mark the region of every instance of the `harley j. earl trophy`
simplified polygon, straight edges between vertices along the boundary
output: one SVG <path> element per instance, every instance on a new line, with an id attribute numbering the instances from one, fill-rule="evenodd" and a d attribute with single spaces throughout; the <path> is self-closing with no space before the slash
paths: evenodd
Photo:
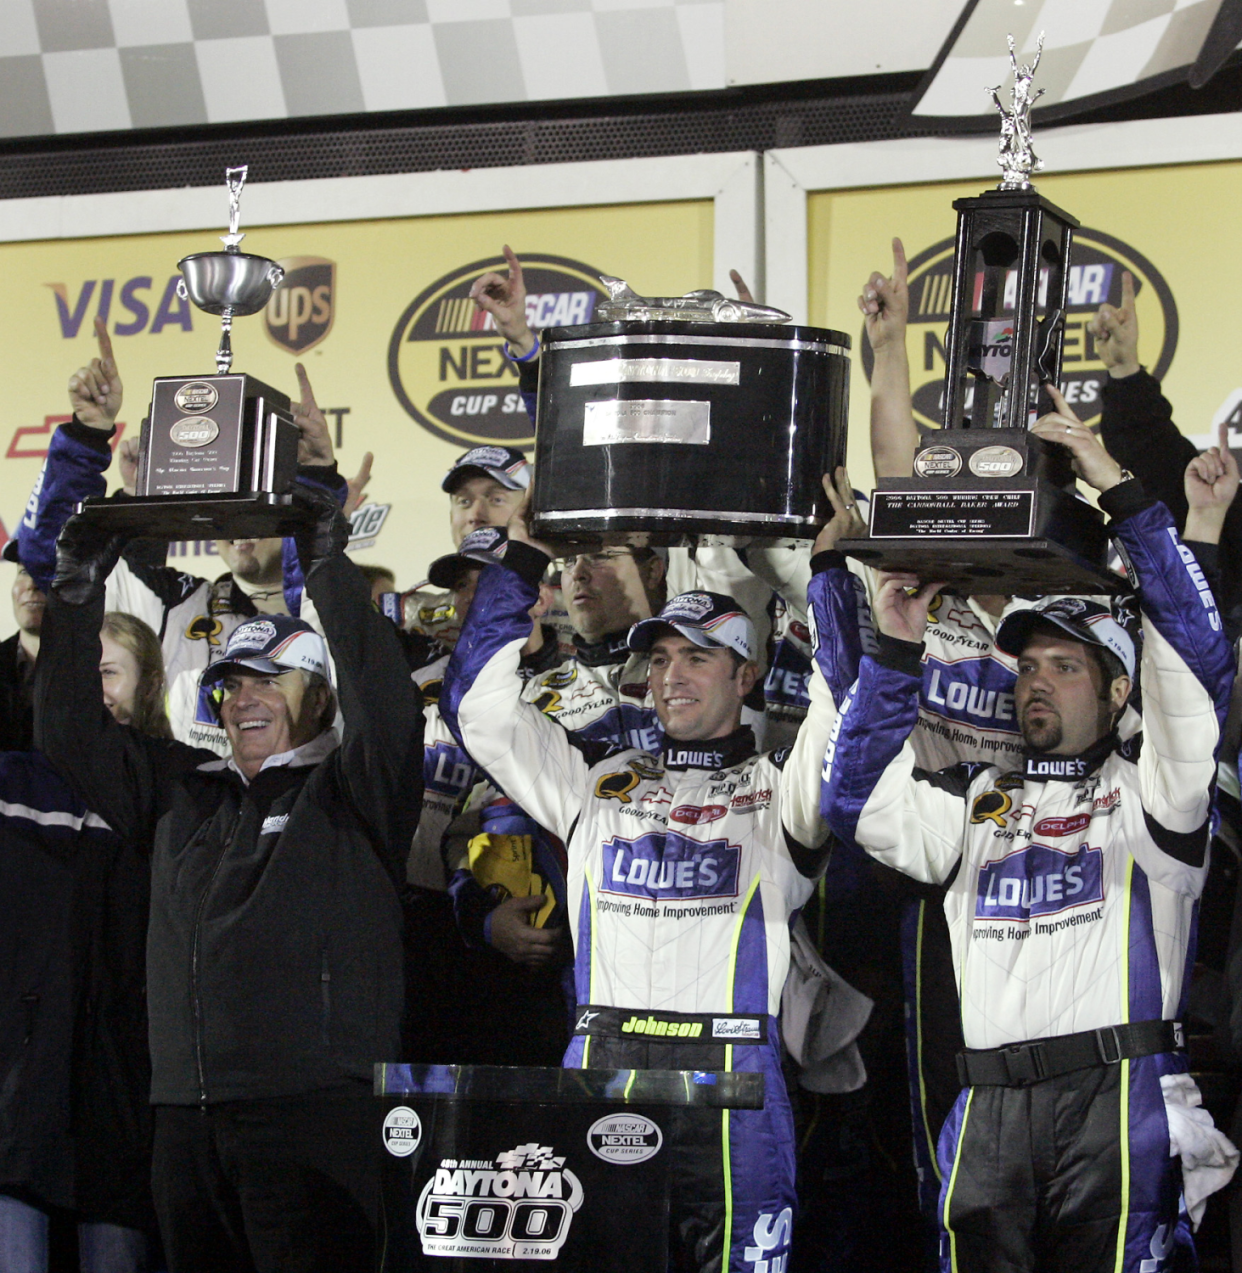
<path id="1" fill-rule="evenodd" d="M 147 419 L 143 420 L 135 498 L 124 500 L 93 498 L 82 502 L 78 511 L 112 529 L 168 540 L 268 537 L 290 533 L 306 519 L 293 504 L 299 431 L 291 416 L 289 397 L 247 374 L 230 374 L 232 319 L 261 311 L 284 273 L 272 260 L 239 252 L 239 203 L 248 168 L 239 166 L 226 171 L 230 202 L 229 233 L 222 237 L 226 250 L 188 255 L 177 264 L 183 276 L 177 291 L 205 312 L 221 317 L 222 336 L 215 356 L 217 375 L 157 377 Z"/>
<path id="2" fill-rule="evenodd" d="M 953 202 L 958 216 L 944 399 L 944 428 L 921 431 L 912 477 L 878 479 L 870 510 L 870 538 L 842 542 L 839 547 L 850 556 L 881 569 L 913 571 L 926 580 L 945 580 L 962 593 L 1107 594 L 1126 590 L 1125 580 L 1107 567 L 1108 539 L 1102 514 L 1078 497 L 1069 451 L 1027 431 L 1037 416 L 1041 383 L 1058 383 L 1073 231 L 1079 223 L 1032 188 L 1029 174 L 1042 168 L 1030 144 L 1031 81 L 1038 62 L 1019 68 L 1011 36 L 1008 45 L 1015 79 L 1010 109 L 990 90 L 1002 117 L 1000 156 L 1003 178 L 997 189 Z"/>

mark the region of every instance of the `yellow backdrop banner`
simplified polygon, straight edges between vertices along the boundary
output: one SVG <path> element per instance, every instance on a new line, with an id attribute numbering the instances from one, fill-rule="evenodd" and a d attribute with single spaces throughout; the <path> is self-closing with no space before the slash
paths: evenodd
<path id="1" fill-rule="evenodd" d="M 1073 255 L 1062 380 L 1064 390 L 1084 419 L 1098 423 L 1099 395 L 1106 373 L 1085 325 L 1102 300 L 1120 303 L 1122 270 L 1131 269 L 1139 284 L 1140 359 L 1161 378 L 1182 431 L 1198 440 L 1211 430 L 1214 419 L 1230 419 L 1237 431 L 1233 446 L 1242 447 L 1239 407 L 1242 369 L 1233 353 L 1239 345 L 1240 323 L 1227 302 L 1242 284 L 1242 259 L 1233 247 L 1231 211 L 1242 197 L 1242 163 L 1232 162 L 1038 177 L 1038 191 L 1081 222 Z M 956 220 L 953 199 L 981 194 L 988 183 L 977 181 L 811 194 L 807 213 L 810 322 L 848 331 L 854 339 L 849 453 L 851 475 L 857 487 L 869 489 L 873 482 L 868 442 L 868 360 L 856 298 L 873 270 L 892 271 L 891 237 L 901 237 L 911 263 L 911 320 L 908 339 L 916 412 L 922 423 L 934 423 L 944 369 L 943 344 L 948 315 L 949 277 Z"/>
<path id="2" fill-rule="evenodd" d="M 713 204 L 705 201 L 266 227 L 248 232 L 242 250 L 281 260 L 289 275 L 265 312 L 233 323 L 234 370 L 247 372 L 297 398 L 294 362 L 302 359 L 333 430 L 342 473 L 353 474 L 367 450 L 376 456 L 369 497 L 378 507 L 391 506 L 373 546 L 356 552 L 357 559 L 391 565 L 402 588 L 421 580 L 431 559 L 451 549 L 441 479 L 455 457 L 481 440 L 527 441 L 532 432 L 517 395 L 517 376 L 500 354 L 500 339 L 467 300 L 471 280 L 498 264 L 504 242 L 534 263 L 529 278 L 532 316 L 540 326 L 585 320 L 598 294 L 598 271 L 626 278 L 641 292 L 665 294 L 712 286 Z M 95 354 L 94 316 L 105 315 L 126 389 L 120 419 L 129 433 L 138 432 L 155 376 L 211 373 L 220 322 L 176 297 L 177 261 L 187 254 L 218 248 L 213 234 L 199 232 L 0 245 L 0 274 L 6 282 L 0 336 L 10 367 L 0 402 L 0 515 L 7 539 L 19 521 L 56 423 L 67 417 L 68 376 Z M 179 547 L 169 561 L 211 577 L 222 570 L 206 543 Z M 0 606 L 0 634 L 13 631 L 8 605 Z"/>

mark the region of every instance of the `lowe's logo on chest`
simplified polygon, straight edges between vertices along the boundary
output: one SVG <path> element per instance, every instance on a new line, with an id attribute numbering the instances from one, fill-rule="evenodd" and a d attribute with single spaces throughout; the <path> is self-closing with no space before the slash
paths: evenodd
<path id="1" fill-rule="evenodd" d="M 1060 851 L 1043 845 L 1033 844 L 986 865 L 980 870 L 975 913 L 976 919 L 996 919 L 1024 922 L 1031 918 L 1052 915 L 1074 907 L 1101 902 L 1104 898 L 1101 849 L 1083 845 L 1075 851 Z"/>
<path id="2" fill-rule="evenodd" d="M 428 790 L 442 795 L 457 796 L 472 787 L 476 779 L 476 770 L 466 753 L 453 744 L 439 742 L 424 750 L 424 783 Z"/>
<path id="3" fill-rule="evenodd" d="M 649 833 L 632 840 L 616 837 L 603 846 L 603 869 L 599 891 L 653 899 L 686 900 L 708 897 L 737 896 L 740 848 L 722 840 L 700 841 L 672 831 L 665 833 Z"/>
<path id="4" fill-rule="evenodd" d="M 1016 730 L 1012 673 L 992 659 L 969 659 L 950 664 L 930 657 L 923 664 L 924 696 L 930 711 L 945 718 L 965 723 L 986 723 L 1012 731 Z"/>

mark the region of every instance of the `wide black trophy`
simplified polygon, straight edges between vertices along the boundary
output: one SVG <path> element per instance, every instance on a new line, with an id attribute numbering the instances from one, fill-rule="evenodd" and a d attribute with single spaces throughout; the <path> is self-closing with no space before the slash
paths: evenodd
<path id="1" fill-rule="evenodd" d="M 284 275 L 280 266 L 269 259 L 239 252 L 239 202 L 248 169 L 242 167 L 226 170 L 230 201 L 229 233 L 222 237 L 226 250 L 188 255 L 177 264 L 183 276 L 177 290 L 205 312 L 222 317 L 222 331 L 214 375 L 156 378 L 148 416 L 143 422 L 135 497 L 126 500 L 90 498 L 77 511 L 113 529 L 167 540 L 270 537 L 293 532 L 306 518 L 293 503 L 299 431 L 292 418 L 288 396 L 247 374 L 232 374 L 231 320 L 261 311 Z"/>
<path id="2" fill-rule="evenodd" d="M 703 290 L 678 297 L 639 298 L 620 279 L 603 278 L 611 297 L 597 306 L 598 323 L 544 331 L 539 386 L 532 509 L 535 533 L 567 544 L 597 542 L 601 536 L 637 544 L 674 545 L 711 536 L 719 543 L 747 537 L 813 539 L 829 510 L 819 477 L 843 462 L 849 386 L 849 337 L 841 332 L 787 325 L 788 313 Z"/>
<path id="3" fill-rule="evenodd" d="M 942 429 L 921 431 L 912 478 L 879 478 L 870 506 L 870 538 L 840 542 L 841 551 L 876 568 L 914 572 L 926 580 L 944 580 L 963 593 L 1112 594 L 1127 590 L 1126 580 L 1108 567 L 1109 541 L 1102 514 L 1078 496 L 1069 449 L 1028 432 L 1038 413 L 1041 383 L 1058 383 L 1073 231 L 1080 223 L 1031 187 L 1029 173 L 1043 167 L 1030 146 L 1031 80 L 1038 62 L 1019 68 L 1010 37 L 1010 56 L 1015 78 L 1012 107 L 1006 110 L 991 89 L 1002 118 L 1000 163 L 1005 175 L 997 190 L 953 202 L 958 216 Z"/>

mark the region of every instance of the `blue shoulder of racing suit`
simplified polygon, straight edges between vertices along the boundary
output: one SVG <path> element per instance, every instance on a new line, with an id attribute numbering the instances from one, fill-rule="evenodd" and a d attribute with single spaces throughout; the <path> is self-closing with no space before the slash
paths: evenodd
<path id="1" fill-rule="evenodd" d="M 104 474 L 113 459 L 108 439 L 113 435 L 73 421 L 58 427 L 53 434 L 45 462 L 30 497 L 17 534 L 20 558 L 24 567 L 34 578 L 41 591 L 48 592 L 55 572 L 55 544 L 61 529 L 79 502 L 89 497 L 105 495 L 107 482 Z"/>
<path id="2" fill-rule="evenodd" d="M 1116 520 L 1110 529 L 1132 563 L 1144 617 L 1156 628 L 1199 681 L 1213 701 L 1222 732 L 1229 705 L 1235 671 L 1233 653 L 1225 633 L 1224 622 L 1209 585 L 1191 550 L 1182 543 L 1171 514 L 1163 503 L 1152 502 Z M 1101 506 L 1107 508 L 1110 491 L 1101 498 Z"/>
<path id="3" fill-rule="evenodd" d="M 461 736 L 457 716 L 461 700 L 479 672 L 503 646 L 529 638 L 533 626 L 529 611 L 538 598 L 538 585 L 549 559 L 543 552 L 520 542 L 510 542 L 507 548 L 506 565 L 486 565 L 479 575 L 475 596 L 445 671 L 439 703 L 441 713 L 452 734 L 460 742 Z"/>

